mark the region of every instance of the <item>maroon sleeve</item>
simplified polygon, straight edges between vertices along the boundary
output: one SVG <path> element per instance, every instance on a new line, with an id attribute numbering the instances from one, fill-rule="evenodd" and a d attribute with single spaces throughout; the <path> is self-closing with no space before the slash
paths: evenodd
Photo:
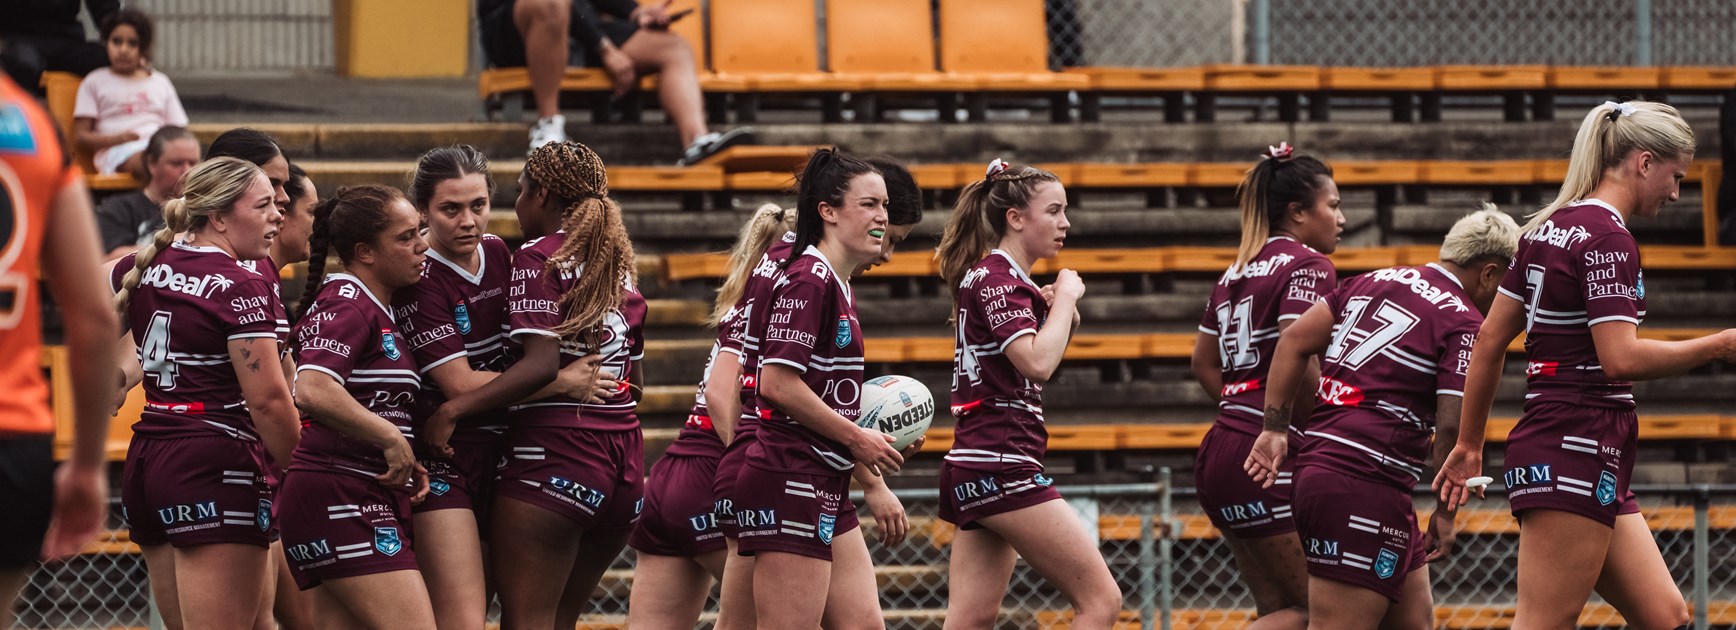
<path id="1" fill-rule="evenodd" d="M 369 319 L 350 302 L 334 302 L 305 317 L 314 319 L 299 324 L 296 355 L 298 372 L 312 370 L 326 373 L 342 383 L 347 381 L 360 353 L 373 343 L 375 331 L 369 329 Z"/>
<path id="2" fill-rule="evenodd" d="M 1522 236 L 1519 247 L 1507 271 L 1498 287 L 1500 293 L 1522 303 L 1527 303 L 1527 288 L 1528 282 L 1526 270 L 1529 265 L 1523 265 L 1521 261 L 1525 259 L 1526 244 L 1525 240 Z"/>
<path id="3" fill-rule="evenodd" d="M 1582 279 L 1582 295 L 1585 302 L 1588 327 L 1611 321 L 1625 321 L 1639 326 L 1643 308 L 1643 286 L 1641 282 L 1641 268 L 1638 247 L 1631 234 L 1621 231 L 1613 231 L 1587 242 L 1580 251 L 1579 272 L 1576 276 Z"/>
<path id="4" fill-rule="evenodd" d="M 1472 350 L 1474 346 L 1480 323 L 1477 319 L 1468 317 L 1459 321 L 1443 336 L 1437 364 L 1437 395 L 1453 395 L 1462 397 Z"/>
<path id="5" fill-rule="evenodd" d="M 803 373 L 807 371 L 818 340 L 833 338 L 825 329 L 826 293 L 821 282 L 810 276 L 786 282 L 773 289 L 767 328 L 761 347 L 761 364 L 780 363 L 790 366 Z"/>
<path id="6" fill-rule="evenodd" d="M 1285 280 L 1284 295 L 1279 306 L 1279 322 L 1297 319 L 1325 295 L 1334 289 L 1336 285 L 1335 271 L 1329 260 L 1322 256 L 1307 259 L 1292 269 L 1289 277 Z"/>
<path id="7" fill-rule="evenodd" d="M 264 338 L 277 339 L 277 313 L 280 307 L 276 293 L 268 283 L 253 273 L 236 274 L 244 278 L 241 282 L 234 284 L 213 299 L 215 313 L 222 326 L 224 336 L 229 340 L 252 338 Z M 230 276 L 218 276 L 225 279 Z"/>
<path id="8" fill-rule="evenodd" d="M 1219 322 L 1214 305 L 1217 298 L 1217 289 L 1215 286 L 1205 305 L 1204 313 L 1199 324 L 1198 330 L 1204 334 L 1216 336 L 1220 334 Z"/>
<path id="9" fill-rule="evenodd" d="M 465 358 L 467 353 L 462 336 L 458 331 L 452 309 L 459 297 L 450 295 L 443 284 L 425 279 L 400 291 L 394 305 L 396 318 L 419 370 L 423 374 L 452 360 Z"/>
<path id="10" fill-rule="evenodd" d="M 1037 290 L 1026 283 L 1006 275 L 995 274 L 984 278 L 985 284 L 971 287 L 978 292 L 977 306 L 981 311 L 983 321 L 987 323 L 991 338 L 996 341 L 1003 352 L 1010 343 L 1020 336 L 1037 333 L 1040 326 L 1034 305 L 1043 299 Z M 984 301 L 981 296 L 993 296 Z"/>
<path id="11" fill-rule="evenodd" d="M 112 268 L 109 277 L 111 293 L 118 294 L 125 276 L 136 264 L 136 253 L 129 253 L 119 259 Z"/>
<path id="12" fill-rule="evenodd" d="M 560 306 L 560 292 L 545 274 L 546 256 L 532 247 L 523 247 L 514 257 L 514 264 L 510 288 L 509 315 L 510 331 L 509 336 L 516 338 L 522 335 L 529 334 L 558 337 L 553 331 L 563 323 Z"/>

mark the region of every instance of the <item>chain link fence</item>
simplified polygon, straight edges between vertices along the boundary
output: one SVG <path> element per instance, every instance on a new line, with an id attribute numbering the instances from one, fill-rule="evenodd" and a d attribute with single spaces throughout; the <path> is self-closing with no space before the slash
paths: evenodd
<path id="1" fill-rule="evenodd" d="M 1099 538 L 1101 552 L 1124 592 L 1123 628 L 1239 627 L 1252 617 L 1253 600 L 1240 582 L 1227 547 L 1200 515 L 1191 488 L 1179 488 L 1174 497 L 1159 484 L 1062 487 L 1061 492 Z M 1635 487 L 1668 566 L 1698 617 L 1697 628 L 1728 627 L 1736 601 L 1736 487 Z M 92 545 L 92 553 L 37 571 L 20 597 L 18 628 L 152 628 L 146 571 L 142 559 L 116 520 L 106 538 Z M 1517 529 L 1500 498 L 1493 498 L 1460 513 L 1458 547 L 1449 560 L 1431 565 L 1437 618 L 1443 628 L 1507 628 L 1515 601 Z M 891 548 L 877 543 L 873 521 L 864 514 L 889 629 L 939 629 L 946 607 L 948 550 L 955 530 L 936 518 L 936 492 L 932 490 L 900 491 L 912 524 L 908 540 Z M 1067 627 L 1069 604 L 1057 591 L 1021 561 L 1007 590 L 997 628 L 1058 630 Z M 599 587 L 593 608 L 580 627 L 603 628 L 624 625 L 633 555 L 626 550 Z M 1582 626 L 1622 627 L 1621 618 L 1595 598 L 1582 619 Z M 700 626 L 709 627 L 718 605 L 714 595 Z M 1424 518 L 1434 502 L 1418 496 Z"/>
<path id="2" fill-rule="evenodd" d="M 1047 0 L 1053 65 L 1162 67 L 1228 63 L 1256 63 L 1383 67 L 1453 64 L 1549 64 L 1587 66 L 1670 65 L 1736 65 L 1736 3 L 1720 0 L 1169 0 Z"/>

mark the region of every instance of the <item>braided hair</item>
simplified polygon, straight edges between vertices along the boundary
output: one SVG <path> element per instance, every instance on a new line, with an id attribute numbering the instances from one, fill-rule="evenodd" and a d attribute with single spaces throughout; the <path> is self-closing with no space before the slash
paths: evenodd
<path id="1" fill-rule="evenodd" d="M 617 203 L 609 197 L 605 165 L 594 151 L 582 144 L 569 141 L 544 145 L 531 153 L 526 163 L 525 172 L 530 183 L 543 189 L 563 206 L 561 229 L 566 235 L 565 240 L 547 262 L 545 273 L 553 276 L 564 271 L 576 273 L 576 284 L 559 299 L 567 319 L 553 331 L 564 337 L 576 335 L 585 343 L 593 343 L 608 314 L 618 307 L 625 289 L 623 281 L 635 282 L 634 252 Z"/>
<path id="2" fill-rule="evenodd" d="M 329 256 L 334 250 L 341 264 L 348 265 L 355 254 L 356 244 L 373 243 L 391 223 L 390 206 L 405 196 L 396 188 L 373 184 L 342 187 L 331 197 L 317 204 L 313 210 L 313 225 L 309 240 L 310 254 L 308 262 L 306 283 L 294 317 L 297 322 L 308 312 L 323 283 Z"/>
<path id="3" fill-rule="evenodd" d="M 937 252 L 942 279 L 955 291 L 966 273 L 998 244 L 1007 229 L 1006 209 L 1028 207 L 1039 185 L 1048 182 L 1060 182 L 1056 174 L 1030 166 L 1014 166 L 997 159 L 991 163 L 984 178 L 968 185 L 961 191 L 953 213 L 944 230 Z"/>
<path id="4" fill-rule="evenodd" d="M 133 268 L 127 271 L 114 298 L 115 309 L 124 315 L 130 294 L 142 281 L 144 271 L 161 251 L 169 247 L 178 235 L 205 228 L 211 217 L 228 213 L 262 172 L 257 166 L 237 158 L 219 157 L 200 163 L 182 177 L 183 196 L 166 201 L 163 208 L 165 226 L 156 232 L 152 241 L 136 253 Z"/>

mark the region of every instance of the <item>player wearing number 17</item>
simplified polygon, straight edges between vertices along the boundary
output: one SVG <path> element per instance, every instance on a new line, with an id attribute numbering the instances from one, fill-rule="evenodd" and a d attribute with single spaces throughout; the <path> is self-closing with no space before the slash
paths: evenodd
<path id="1" fill-rule="evenodd" d="M 1475 334 L 1517 249 L 1518 225 L 1491 207 L 1457 221 L 1445 238 L 1438 263 L 1383 269 L 1353 278 L 1310 308 L 1282 334 L 1270 361 L 1263 428 L 1245 464 L 1251 479 L 1271 486 L 1288 456 L 1294 398 L 1316 384 L 1301 379 L 1311 356 L 1320 356 L 1317 408 L 1307 420 L 1294 465 L 1293 519 L 1304 548 L 1309 576 L 1308 623 L 1311 628 L 1422 629 L 1434 627 L 1427 563 L 1445 558 L 1452 552 L 1454 511 L 1443 505 L 1435 511 L 1426 538 L 1418 528 L 1410 491 L 1423 477 L 1425 468 L 1442 460 L 1456 436 L 1465 375 Z M 1430 444 L 1438 424 L 1444 435 Z M 1283 624 L 1260 621 L 1256 628 Z"/>
<path id="2" fill-rule="evenodd" d="M 165 227 L 135 258 L 116 295 L 139 349 L 147 403 L 134 429 L 123 474 L 122 500 L 134 540 L 142 547 L 159 609 L 188 628 L 251 626 L 263 593 L 272 515 L 272 496 L 265 477 L 268 466 L 287 466 L 298 435 L 295 411 L 279 358 L 276 316 L 280 304 L 270 281 L 240 264 L 265 257 L 282 221 L 269 178 L 256 166 L 235 158 L 214 158 L 192 169 L 183 179 L 184 196 L 164 204 Z"/>
<path id="3" fill-rule="evenodd" d="M 1271 148 L 1238 188 L 1243 230 L 1237 259 L 1214 286 L 1200 326 L 1192 359 L 1192 372 L 1206 393 L 1219 403 L 1219 413 L 1197 452 L 1195 470 L 1200 504 L 1226 541 L 1262 618 L 1306 601 L 1306 574 L 1291 515 L 1289 471 L 1283 472 L 1275 485 L 1266 489 L 1252 482 L 1241 468 L 1260 429 L 1266 374 L 1279 334 L 1336 285 L 1336 271 L 1326 256 L 1336 249 L 1344 219 L 1339 210 L 1340 198 L 1330 167 L 1315 158 L 1297 155 L 1287 143 Z M 1313 396 L 1304 396 L 1298 403 L 1298 417 L 1306 417 Z"/>

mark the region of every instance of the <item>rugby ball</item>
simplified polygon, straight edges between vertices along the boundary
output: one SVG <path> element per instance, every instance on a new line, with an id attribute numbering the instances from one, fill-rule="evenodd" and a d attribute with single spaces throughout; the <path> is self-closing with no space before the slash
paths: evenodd
<path id="1" fill-rule="evenodd" d="M 901 451 L 924 435 L 932 424 L 935 408 L 934 398 L 922 383 L 908 376 L 889 375 L 875 378 L 864 382 L 858 424 L 865 428 L 875 428 L 895 438 L 891 446 Z"/>

